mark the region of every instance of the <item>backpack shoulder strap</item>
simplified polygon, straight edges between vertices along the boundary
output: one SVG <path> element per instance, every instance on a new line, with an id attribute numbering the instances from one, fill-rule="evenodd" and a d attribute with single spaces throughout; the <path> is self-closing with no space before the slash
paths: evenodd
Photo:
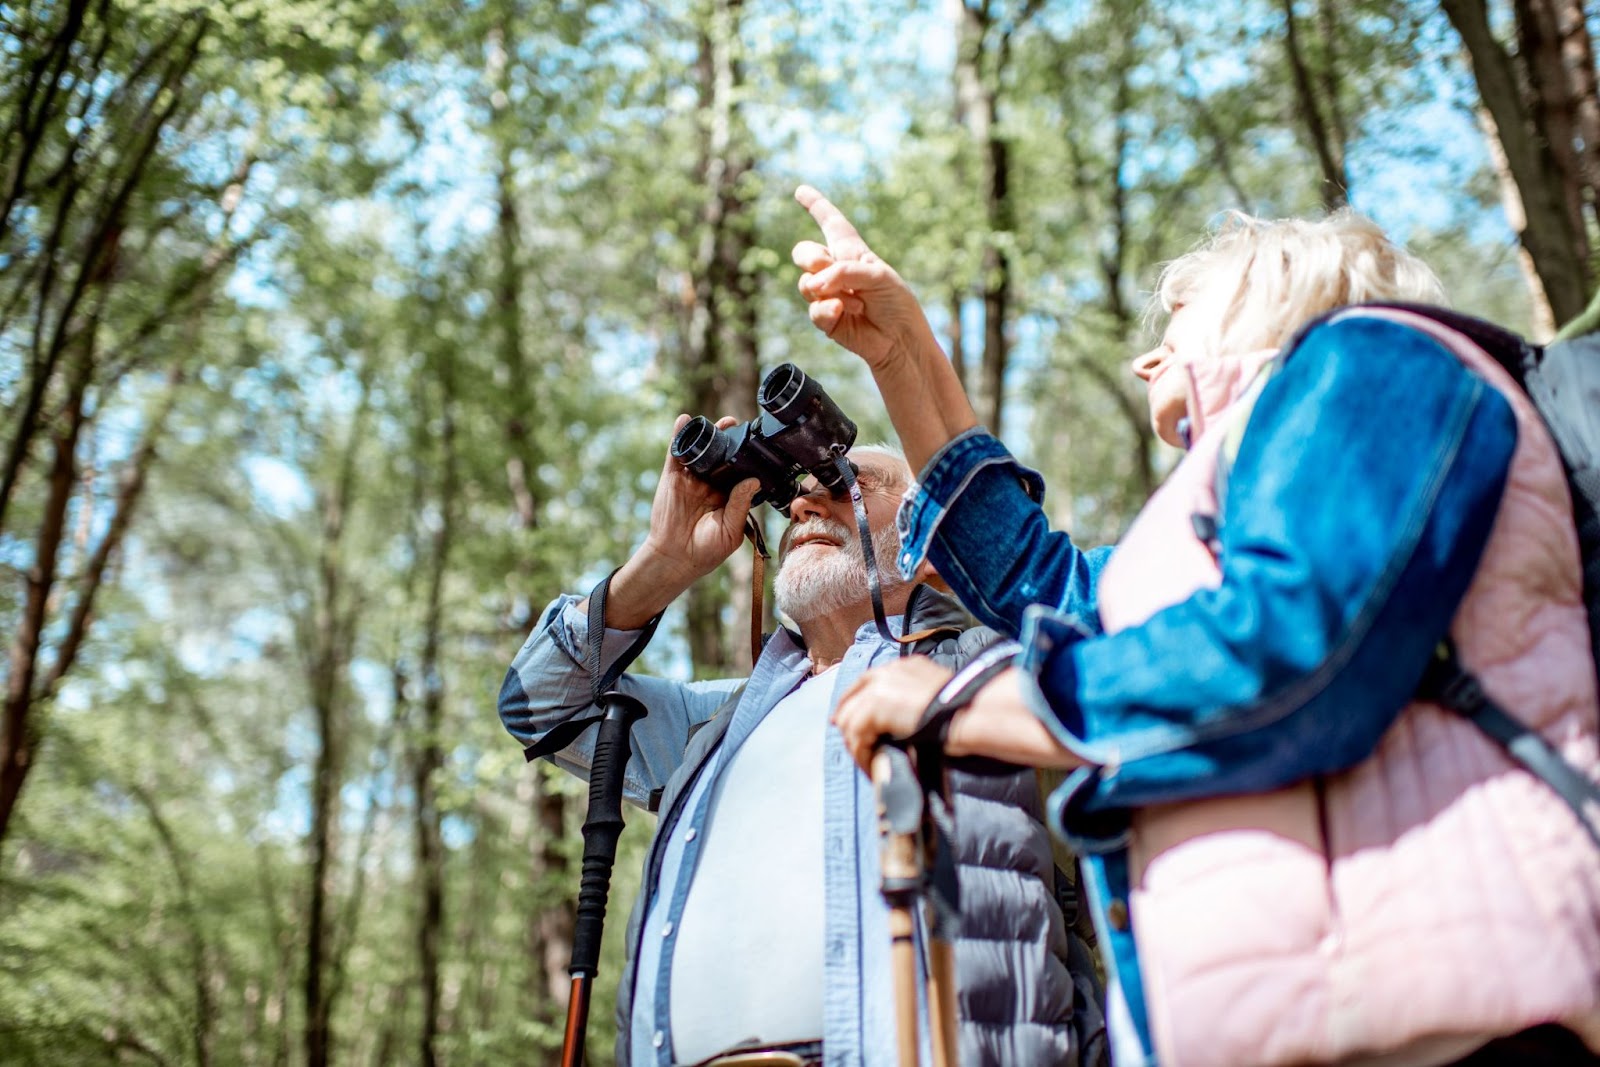
<path id="1" fill-rule="evenodd" d="M 1586 811 L 1586 804 L 1600 804 L 1600 788 L 1565 759 L 1536 732 L 1513 717 L 1484 690 L 1479 680 L 1461 664 L 1451 642 L 1440 643 L 1418 690 L 1418 694 L 1465 718 L 1501 746 L 1514 761 L 1547 784 L 1573 811 L 1589 836 L 1600 847 L 1600 832 Z"/>

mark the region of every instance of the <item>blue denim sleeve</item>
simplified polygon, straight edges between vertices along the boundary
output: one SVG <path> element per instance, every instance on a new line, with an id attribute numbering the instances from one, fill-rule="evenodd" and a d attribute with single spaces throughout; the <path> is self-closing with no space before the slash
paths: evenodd
<path id="1" fill-rule="evenodd" d="M 562 595 L 548 606 L 508 670 L 497 698 L 502 725 L 525 747 L 537 743 L 558 726 L 599 720 L 586 664 L 589 642 L 587 615 L 578 596 Z M 662 787 L 681 762 L 691 727 L 706 720 L 744 681 L 737 679 L 683 683 L 629 673 L 617 680 L 615 688 L 641 700 L 648 712 L 631 730 L 632 746 L 624 778 L 624 797 L 643 808 L 651 792 Z M 553 763 L 587 780 L 598 731 L 586 730 L 550 758 Z M 607 628 L 601 636 L 601 668 L 609 668 L 638 638 L 640 631 L 623 631 Z"/>
<path id="2" fill-rule="evenodd" d="M 1010 637 L 1018 635 L 1026 608 L 1042 602 L 1073 618 L 1081 634 L 1099 633 L 1095 599 L 1096 582 L 1111 548 L 1081 551 L 1065 533 L 1051 531 L 1041 505 L 1045 483 L 1038 473 L 1020 464 L 997 439 L 978 427 L 955 438 L 936 454 L 920 474 L 916 493 L 904 503 L 896 519 L 903 547 L 897 565 L 908 580 L 923 561 L 928 560 L 965 606 L 982 623 Z"/>
<path id="3" fill-rule="evenodd" d="M 1350 766 L 1367 756 L 1414 692 L 1432 648 L 1445 632 L 1476 569 L 1497 511 L 1516 440 L 1515 418 L 1506 399 L 1427 336 L 1383 320 L 1352 318 L 1310 332 L 1262 392 L 1244 434 L 1229 482 L 1220 539 L 1221 582 L 1127 630 L 1093 641 L 1067 641 L 1047 614 L 1035 613 L 1024 637 L 1047 709 L 1036 708 L 1060 740 L 1101 770 L 1080 780 L 1088 792 L 1075 806 L 1084 812 L 1275 788 Z"/>

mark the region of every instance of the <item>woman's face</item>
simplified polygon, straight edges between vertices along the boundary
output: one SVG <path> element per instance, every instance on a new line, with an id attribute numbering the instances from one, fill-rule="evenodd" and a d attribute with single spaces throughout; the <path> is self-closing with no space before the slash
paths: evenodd
<path id="1" fill-rule="evenodd" d="M 1195 303 L 1179 303 L 1174 305 L 1160 344 L 1132 361 L 1133 372 L 1145 382 L 1152 426 L 1159 438 L 1169 444 L 1182 448 L 1177 424 L 1187 413 L 1188 392 L 1183 373 L 1175 369 L 1181 364 L 1204 357 L 1210 324 Z"/>

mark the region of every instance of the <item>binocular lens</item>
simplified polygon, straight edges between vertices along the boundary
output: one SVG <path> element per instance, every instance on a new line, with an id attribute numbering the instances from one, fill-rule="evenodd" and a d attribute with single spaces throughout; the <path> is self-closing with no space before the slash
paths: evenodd
<path id="1" fill-rule="evenodd" d="M 712 422 L 702 416 L 696 416 L 675 435 L 670 448 L 671 454 L 695 475 L 705 475 L 722 464 L 726 460 L 731 446 L 727 435 L 719 431 Z"/>
<path id="2" fill-rule="evenodd" d="M 773 369 L 762 381 L 758 396 L 758 402 L 761 408 L 783 423 L 791 423 L 801 412 L 802 401 L 808 399 L 806 387 L 808 380 L 804 372 L 792 363 L 785 363 Z"/>

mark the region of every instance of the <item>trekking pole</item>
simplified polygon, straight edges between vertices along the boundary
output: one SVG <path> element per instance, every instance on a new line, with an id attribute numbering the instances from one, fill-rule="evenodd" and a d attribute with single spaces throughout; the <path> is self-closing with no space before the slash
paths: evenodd
<path id="1" fill-rule="evenodd" d="M 917 837 L 922 815 L 922 794 L 904 750 L 884 745 L 876 752 L 871 763 L 881 838 L 881 892 L 888 906 L 892 972 L 895 989 L 895 1011 L 900 1067 L 918 1067 L 917 996 L 914 903 L 922 881 L 920 849 Z"/>
<path id="2" fill-rule="evenodd" d="M 647 712 L 640 701 L 615 690 L 602 694 L 597 703 L 603 708 L 589 776 L 589 805 L 582 829 L 584 847 L 571 962 L 568 969 L 572 982 L 560 1067 L 583 1067 L 590 991 L 598 966 L 609 884 L 623 823 L 621 808 L 624 774 L 630 755 L 632 725 Z"/>
<path id="3" fill-rule="evenodd" d="M 923 872 L 918 888 L 923 899 L 928 945 L 928 979 L 927 1002 L 933 1067 L 959 1067 L 956 974 L 953 941 L 959 927 L 960 898 L 959 875 L 953 854 L 954 824 L 946 786 L 942 750 L 928 744 L 912 742 L 917 755 L 916 784 L 919 792 L 920 812 L 917 841 L 918 855 Z"/>
<path id="4" fill-rule="evenodd" d="M 940 921 L 931 913 L 935 910 L 930 902 L 929 908 L 930 948 L 930 969 L 928 998 L 934 1067 L 958 1067 L 956 982 L 953 947 L 950 940 L 939 932 Z"/>

